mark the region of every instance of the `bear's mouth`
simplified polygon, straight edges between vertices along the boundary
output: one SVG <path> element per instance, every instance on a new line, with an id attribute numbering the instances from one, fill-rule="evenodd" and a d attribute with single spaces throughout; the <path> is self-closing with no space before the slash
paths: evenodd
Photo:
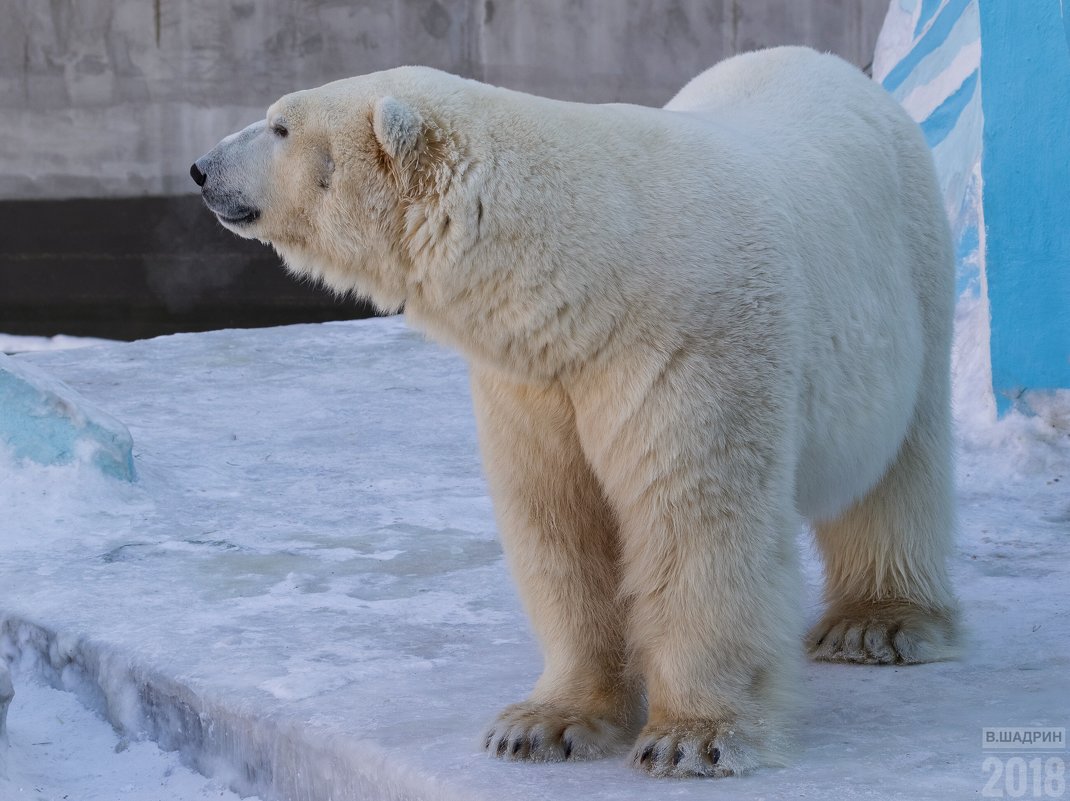
<path id="1" fill-rule="evenodd" d="M 260 216 L 260 211 L 256 209 L 243 210 L 233 216 L 224 214 L 220 212 L 215 212 L 218 219 L 223 223 L 231 225 L 242 225 L 249 224 L 256 221 Z"/>

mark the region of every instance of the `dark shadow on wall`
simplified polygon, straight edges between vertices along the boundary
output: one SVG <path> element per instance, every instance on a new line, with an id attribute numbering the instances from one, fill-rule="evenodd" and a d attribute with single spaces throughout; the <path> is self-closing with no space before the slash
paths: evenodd
<path id="1" fill-rule="evenodd" d="M 198 331 L 232 327 L 256 327 L 370 317 L 375 313 L 369 305 L 350 299 L 337 299 L 325 290 L 291 278 L 272 249 L 253 241 L 243 240 L 222 229 L 196 196 L 26 201 L 0 201 L 0 333 L 48 336 L 62 334 L 130 340 L 183 331 Z"/>

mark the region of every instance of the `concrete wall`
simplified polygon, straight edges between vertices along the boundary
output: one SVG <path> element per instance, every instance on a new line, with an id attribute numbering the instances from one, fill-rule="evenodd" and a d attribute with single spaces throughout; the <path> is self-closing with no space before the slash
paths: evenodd
<path id="1" fill-rule="evenodd" d="M 691 76 L 731 53 L 782 43 L 805 43 L 840 54 L 860 65 L 868 63 L 888 0 L 363 0 L 4 0 L 0 34 L 0 199 L 184 194 L 193 188 L 187 174 L 189 163 L 225 134 L 256 119 L 277 96 L 293 89 L 405 63 L 423 63 L 512 88 L 568 99 L 662 104 Z"/>

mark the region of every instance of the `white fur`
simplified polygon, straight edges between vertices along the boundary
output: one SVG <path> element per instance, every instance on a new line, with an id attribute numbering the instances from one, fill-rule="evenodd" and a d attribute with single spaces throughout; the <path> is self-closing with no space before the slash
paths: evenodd
<path id="1" fill-rule="evenodd" d="M 828 615 L 809 637 L 816 657 L 848 661 L 913 663 L 952 654 L 955 606 L 944 566 L 952 527 L 948 387 L 953 275 L 950 242 L 928 151 L 916 126 L 880 88 L 841 60 L 800 48 L 780 48 L 732 58 L 695 78 L 662 110 L 623 105 L 590 106 L 528 96 L 416 67 L 375 74 L 282 98 L 269 113 L 285 113 L 292 135 L 275 157 L 261 220 L 241 233 L 272 241 L 295 270 L 394 309 L 404 303 L 409 321 L 468 355 L 483 453 L 506 553 L 545 654 L 545 671 L 528 701 L 506 709 L 488 733 L 485 746 L 504 757 L 543 760 L 600 756 L 639 734 L 632 760 L 655 775 L 734 775 L 782 758 L 800 634 L 800 593 L 793 538 L 802 517 L 813 521 L 828 565 Z M 325 146 L 336 166 L 329 190 L 312 191 L 301 181 Z"/>

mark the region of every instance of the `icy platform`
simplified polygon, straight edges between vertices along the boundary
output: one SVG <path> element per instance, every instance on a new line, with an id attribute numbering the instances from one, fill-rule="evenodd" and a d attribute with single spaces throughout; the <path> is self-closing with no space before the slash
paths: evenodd
<path id="1" fill-rule="evenodd" d="M 807 665 L 796 759 L 791 766 L 740 779 L 666 782 L 636 775 L 621 756 L 587 764 L 523 765 L 496 761 L 481 753 L 479 733 L 500 706 L 524 697 L 541 669 L 538 652 L 507 575 L 480 471 L 465 370 L 460 358 L 426 343 L 396 319 L 251 331 L 228 331 L 17 357 L 45 369 L 124 421 L 132 431 L 139 480 L 131 485 L 77 463 L 66 466 L 19 465 L 0 453 L 0 653 L 14 664 L 15 700 L 8 723 L 13 742 L 25 736 L 18 700 L 37 680 L 70 690 L 139 748 L 149 739 L 239 793 L 306 801 L 357 799 L 768 799 L 939 799 L 976 797 L 991 777 L 983 772 L 983 726 L 1070 726 L 1070 442 L 1059 418 L 1007 421 L 1002 428 L 970 428 L 961 444 L 960 539 L 952 562 L 971 634 L 969 654 L 960 662 L 904 668 Z M 818 615 L 817 564 L 801 536 L 809 580 L 809 615 Z M 0 799 L 33 798 L 0 779 Z"/>

